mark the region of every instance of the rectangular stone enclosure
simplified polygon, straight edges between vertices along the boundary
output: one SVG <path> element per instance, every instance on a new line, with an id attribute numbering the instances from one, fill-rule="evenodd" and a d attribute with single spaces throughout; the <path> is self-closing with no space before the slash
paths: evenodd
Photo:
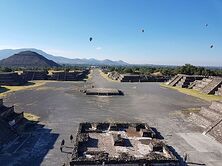
<path id="1" fill-rule="evenodd" d="M 152 128 L 145 123 L 91 123 L 87 122 L 85 123 L 80 123 L 72 156 L 70 163 L 70 165 L 121 165 L 174 165 L 179 165 L 179 161 L 176 157 L 167 146 L 161 140 L 157 138 L 157 135 Z"/>

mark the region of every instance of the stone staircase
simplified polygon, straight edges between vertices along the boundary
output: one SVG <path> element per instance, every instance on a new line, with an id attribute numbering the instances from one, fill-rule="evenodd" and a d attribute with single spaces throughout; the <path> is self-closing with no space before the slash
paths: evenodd
<path id="1" fill-rule="evenodd" d="M 217 91 L 219 87 L 221 87 L 222 82 L 222 78 L 213 78 L 213 80 L 206 86 L 201 90 L 202 93 L 209 94 L 213 94 Z"/>
<path id="2" fill-rule="evenodd" d="M 201 107 L 201 110 L 198 112 L 192 113 L 189 119 L 196 124 L 204 128 L 205 129 L 203 133 L 205 135 L 209 135 L 215 138 L 218 142 L 222 143 L 222 102 L 215 101 L 208 107 L 210 108 L 205 107 Z"/>
<path id="3" fill-rule="evenodd" d="M 182 79 L 183 75 L 179 75 L 179 74 L 175 76 L 169 81 L 168 85 L 173 86 L 174 86 Z"/>
<path id="4" fill-rule="evenodd" d="M 217 91 L 216 90 L 215 95 L 222 96 L 222 84 L 221 84 Z"/>
<path id="5" fill-rule="evenodd" d="M 222 101 L 218 102 L 219 101 L 216 101 L 212 102 L 212 103 L 209 107 L 209 108 L 219 112 L 220 113 L 222 113 Z"/>
<path id="6" fill-rule="evenodd" d="M 206 134 L 208 134 L 214 137 L 215 139 L 216 140 L 221 143 L 222 143 L 222 118 L 218 120 L 211 126 L 213 127 L 210 127 L 210 128 Z"/>
<path id="7" fill-rule="evenodd" d="M 191 117 L 189 119 L 192 121 L 196 124 L 206 129 L 207 128 L 213 123 L 217 120 L 221 118 L 220 117 L 222 114 L 222 113 L 219 112 L 214 109 L 209 108 L 205 107 L 201 107 L 200 111 L 198 112 L 192 113 Z"/>
<path id="8" fill-rule="evenodd" d="M 205 129 L 210 125 L 211 125 L 213 121 L 209 118 L 208 118 L 203 115 L 199 113 L 192 113 L 190 117 L 189 116 L 189 120 L 196 124 L 196 125 L 200 126 Z"/>
<path id="9" fill-rule="evenodd" d="M 191 83 L 195 81 L 195 79 L 193 78 L 188 77 L 184 76 L 183 77 L 176 85 L 178 87 L 184 88 L 188 88 L 188 87 L 190 84 Z"/>
<path id="10" fill-rule="evenodd" d="M 195 84 L 192 88 L 193 89 L 200 91 L 208 85 L 212 80 L 211 78 L 204 78 L 201 80 L 197 80 L 196 79 Z"/>

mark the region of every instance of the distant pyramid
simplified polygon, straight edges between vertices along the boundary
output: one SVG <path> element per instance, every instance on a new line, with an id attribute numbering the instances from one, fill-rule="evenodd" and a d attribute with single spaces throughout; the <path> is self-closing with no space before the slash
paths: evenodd
<path id="1" fill-rule="evenodd" d="M 51 60 L 50 60 L 39 54 L 35 52 L 31 51 L 22 51 L 7 58 L 0 61 L 0 65 L 4 67 L 24 67 L 35 68 L 52 67 L 56 67 L 60 66 L 60 65 Z"/>

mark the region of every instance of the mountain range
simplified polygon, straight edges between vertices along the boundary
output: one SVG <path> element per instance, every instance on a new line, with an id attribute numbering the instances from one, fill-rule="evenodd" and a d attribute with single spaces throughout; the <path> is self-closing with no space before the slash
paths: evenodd
<path id="1" fill-rule="evenodd" d="M 73 65 L 80 64 L 98 65 L 111 65 L 118 66 L 116 65 L 122 66 L 129 65 L 129 64 L 121 60 L 117 61 L 113 61 L 108 59 L 102 60 L 98 60 L 93 58 L 87 59 L 83 58 L 85 59 L 75 58 L 73 59 L 60 56 L 55 56 L 47 53 L 41 50 L 33 48 L 23 48 L 19 49 L 6 49 L 0 50 L 0 60 L 7 58 L 11 56 L 20 52 L 26 51 L 30 51 L 35 52 L 41 55 L 50 60 L 52 60 L 57 63 L 62 64 L 66 64 Z"/>

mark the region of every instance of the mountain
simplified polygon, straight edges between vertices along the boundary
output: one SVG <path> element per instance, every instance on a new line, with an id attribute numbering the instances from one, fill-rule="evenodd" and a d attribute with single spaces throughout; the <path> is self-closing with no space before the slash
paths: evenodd
<path id="1" fill-rule="evenodd" d="M 45 52 L 41 50 L 33 48 L 24 48 L 20 49 L 8 49 L 0 50 L 0 59 L 3 59 L 8 57 L 14 54 L 24 51 L 32 51 L 37 53 L 43 56 L 48 59 L 55 61 L 56 63 L 63 64 L 71 64 L 69 65 L 82 64 L 99 65 L 118 65 L 122 66 L 129 65 L 129 64 L 125 62 L 120 60 L 121 61 L 112 61 L 107 59 L 105 60 L 98 60 L 93 58 L 87 59 L 81 59 L 77 58 L 73 59 L 67 58 L 60 56 L 55 56 L 48 54 Z"/>
<path id="2" fill-rule="evenodd" d="M 40 67 L 40 68 L 45 67 L 59 67 L 60 65 L 51 60 L 50 60 L 39 54 L 35 52 L 31 51 L 23 51 L 18 53 L 17 53 L 5 59 L 2 59 L 0 62 L 0 66 L 9 67 L 29 67 L 33 68 Z"/>

